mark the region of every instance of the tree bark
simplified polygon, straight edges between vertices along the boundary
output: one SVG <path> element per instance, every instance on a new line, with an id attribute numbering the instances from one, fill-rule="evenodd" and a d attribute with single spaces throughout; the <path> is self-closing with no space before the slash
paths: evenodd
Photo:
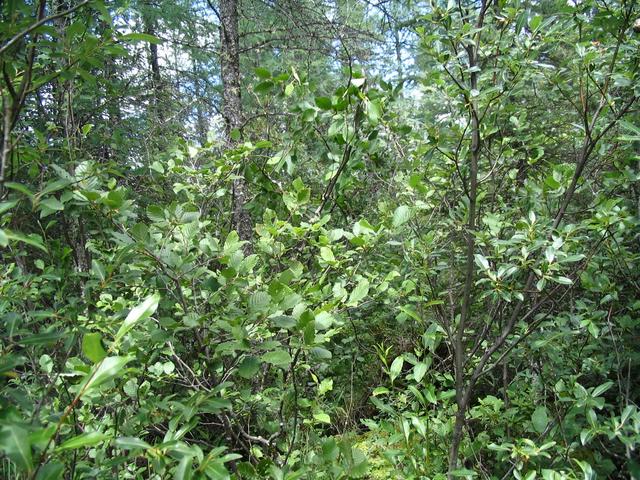
<path id="1" fill-rule="evenodd" d="M 241 132 L 243 117 L 241 98 L 241 89 L 238 23 L 238 0 L 220 0 L 220 15 L 221 25 L 220 29 L 221 45 L 221 75 L 223 87 L 223 114 L 225 121 L 227 148 L 232 149 L 237 145 L 237 141 L 232 138 L 232 132 Z M 233 180 L 232 217 L 232 228 L 236 230 L 241 240 L 247 241 L 251 239 L 253 228 L 252 221 L 246 206 L 249 196 L 248 186 L 241 165 L 239 178 Z M 249 243 L 245 247 L 245 254 L 250 250 Z"/>
<path id="2" fill-rule="evenodd" d="M 466 418 L 466 413 L 473 386 L 466 383 L 465 371 L 466 355 L 465 338 L 466 330 L 471 314 L 473 299 L 475 237 L 478 190 L 478 172 L 482 143 L 480 131 L 480 116 L 478 112 L 478 103 L 475 97 L 468 97 L 471 130 L 471 147 L 469 163 L 469 184 L 467 189 L 469 202 L 466 238 L 466 267 L 462 304 L 459 323 L 454 340 L 454 357 L 456 397 L 458 410 L 455 417 L 454 427 L 450 449 L 448 478 L 452 479 L 452 471 L 457 470 L 459 450 Z M 470 91 L 478 91 L 478 73 L 474 68 L 478 63 L 478 57 L 480 38 L 480 29 L 482 28 L 487 7 L 486 1 L 483 1 L 476 25 L 478 32 L 475 36 L 475 43 L 467 47 L 470 71 Z"/>
<path id="3" fill-rule="evenodd" d="M 164 115 L 162 111 L 161 99 L 162 97 L 162 81 L 157 43 L 149 43 L 148 60 L 151 72 L 151 80 L 154 94 L 153 105 L 154 114 L 159 122 L 164 122 Z M 153 14 L 147 12 L 143 17 L 145 33 L 155 36 L 157 28 L 157 22 Z M 150 9 L 153 8 L 151 4 L 147 2 L 146 6 Z"/>

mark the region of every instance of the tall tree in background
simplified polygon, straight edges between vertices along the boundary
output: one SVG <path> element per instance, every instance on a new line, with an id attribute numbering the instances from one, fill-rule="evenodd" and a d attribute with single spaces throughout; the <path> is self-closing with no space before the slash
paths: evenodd
<path id="1" fill-rule="evenodd" d="M 223 114 L 225 121 L 225 133 L 227 146 L 232 149 L 241 137 L 241 131 L 243 127 L 243 113 L 241 97 L 241 83 L 238 20 L 238 0 L 220 0 L 220 34 L 221 44 L 220 67 L 223 90 Z M 240 165 L 238 177 L 233 182 L 232 219 L 233 228 L 237 230 L 241 240 L 249 241 L 252 235 L 253 225 L 250 215 L 246 208 L 249 197 L 249 190 L 244 174 L 244 166 Z"/>

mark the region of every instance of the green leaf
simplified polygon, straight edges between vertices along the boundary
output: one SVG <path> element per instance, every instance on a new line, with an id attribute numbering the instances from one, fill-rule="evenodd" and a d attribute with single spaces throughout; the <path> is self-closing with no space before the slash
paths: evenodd
<path id="1" fill-rule="evenodd" d="M 254 312 L 264 311 L 271 303 L 271 297 L 267 292 L 259 291 L 252 294 L 248 302 L 249 309 Z"/>
<path id="2" fill-rule="evenodd" d="M 40 204 L 52 210 L 56 211 L 60 211 L 64 210 L 64 204 L 60 202 L 57 198 L 53 197 L 47 197 L 47 198 L 41 201 Z"/>
<path id="3" fill-rule="evenodd" d="M 96 332 L 94 333 L 88 333 L 84 335 L 82 342 L 82 350 L 85 356 L 94 363 L 97 363 L 104 359 L 107 355 L 107 353 L 104 349 L 102 345 L 102 335 Z"/>
<path id="4" fill-rule="evenodd" d="M 31 335 L 23 338 L 17 341 L 18 344 L 23 345 L 44 345 L 56 343 L 59 340 L 65 336 L 66 332 L 55 331 L 50 332 L 45 332 Z"/>
<path id="5" fill-rule="evenodd" d="M 536 432 L 541 433 L 545 430 L 547 426 L 549 421 L 546 406 L 538 406 L 533 413 L 531 418 L 533 426 Z"/>
<path id="6" fill-rule="evenodd" d="M 392 382 L 398 377 L 402 370 L 404 362 L 404 358 L 400 355 L 400 356 L 396 357 L 390 366 L 389 375 Z"/>
<path id="7" fill-rule="evenodd" d="M 419 383 L 427 372 L 428 368 L 427 364 L 420 362 L 421 363 L 417 363 L 414 367 L 414 377 L 415 381 Z"/>
<path id="8" fill-rule="evenodd" d="M 0 448 L 8 458 L 12 460 L 15 465 L 21 470 L 27 472 L 31 471 L 33 466 L 32 459 L 31 445 L 27 430 L 17 425 L 12 424 L 3 426 L 0 430 Z"/>
<path id="9" fill-rule="evenodd" d="M 398 227 L 404 224 L 410 219 L 411 215 L 411 211 L 409 207 L 405 205 L 400 205 L 402 206 L 397 207 L 393 215 L 393 226 Z"/>
<path id="10" fill-rule="evenodd" d="M 318 107 L 323 110 L 329 110 L 332 108 L 332 104 L 331 100 L 327 97 L 315 97 L 315 102 Z"/>
<path id="11" fill-rule="evenodd" d="M 326 379 L 323 379 L 318 387 L 318 393 L 319 395 L 323 395 L 327 392 L 333 390 L 333 379 L 329 378 L 324 378 Z"/>
<path id="12" fill-rule="evenodd" d="M 115 342 L 117 342 L 137 323 L 150 317 L 157 309 L 160 299 L 160 295 L 156 293 L 146 298 L 140 305 L 133 308 L 129 313 L 115 336 Z"/>
<path id="13" fill-rule="evenodd" d="M 475 262 L 478 266 L 484 270 L 488 270 L 490 269 L 490 265 L 488 260 L 483 255 L 479 254 L 475 254 L 474 256 L 475 258 Z"/>
<path id="14" fill-rule="evenodd" d="M 13 208 L 18 204 L 19 200 L 15 199 L 16 200 L 12 200 L 1 202 L 0 205 L 0 215 L 3 214 L 9 210 Z"/>
<path id="15" fill-rule="evenodd" d="M 290 316 L 283 315 L 270 318 L 270 322 L 276 327 L 290 330 L 297 326 L 297 320 Z"/>
<path id="16" fill-rule="evenodd" d="M 175 471 L 174 476 L 174 480 L 190 480 L 192 476 L 192 470 L 193 456 L 184 456 L 179 463 Z"/>
<path id="17" fill-rule="evenodd" d="M 311 349 L 311 352 L 312 356 L 318 359 L 324 360 L 331 359 L 332 355 L 331 351 L 321 347 L 315 347 Z"/>
<path id="18" fill-rule="evenodd" d="M 51 461 L 46 464 L 40 468 L 36 477 L 36 480 L 57 480 L 61 478 L 64 471 L 64 466 L 61 462 Z"/>
<path id="19" fill-rule="evenodd" d="M 96 276 L 100 281 L 104 281 L 106 278 L 106 272 L 104 266 L 98 260 L 94 259 L 92 259 L 92 266 L 91 270 Z"/>
<path id="20" fill-rule="evenodd" d="M 41 236 L 36 234 L 31 234 L 28 236 L 21 234 L 23 233 L 16 232 L 6 229 L 5 228 L 3 232 L 5 238 L 12 241 L 16 241 L 21 242 L 39 249 L 46 253 L 49 253 L 46 247 L 43 243 Z"/>
<path id="21" fill-rule="evenodd" d="M 475 471 L 468 469 L 463 469 L 457 469 L 450 472 L 450 475 L 454 477 L 477 476 L 475 475 L 477 475 Z"/>
<path id="22" fill-rule="evenodd" d="M 267 79 L 271 78 L 271 74 L 269 70 L 268 70 L 264 68 L 258 67 L 254 69 L 255 73 L 258 77 L 263 79 Z"/>
<path id="23" fill-rule="evenodd" d="M 367 115 L 369 120 L 373 125 L 377 124 L 379 120 L 382 115 L 382 109 L 379 101 L 375 100 L 367 103 Z"/>
<path id="24" fill-rule="evenodd" d="M 92 371 L 87 376 L 86 383 L 82 386 L 80 391 L 85 392 L 98 387 L 120 374 L 126 364 L 132 360 L 132 357 L 116 356 L 112 357 L 107 357 L 93 367 Z"/>
<path id="25" fill-rule="evenodd" d="M 134 437 L 120 437 L 114 441 L 115 445 L 119 448 L 126 450 L 147 449 L 151 448 L 151 445 L 141 439 Z"/>
<path id="26" fill-rule="evenodd" d="M 317 412 L 319 413 L 314 413 L 313 416 L 315 420 L 321 423 L 331 424 L 331 419 L 329 415 L 323 412 Z"/>
<path id="27" fill-rule="evenodd" d="M 542 16 L 538 15 L 536 15 L 529 21 L 529 25 L 531 30 L 534 31 L 539 27 L 542 21 Z"/>
<path id="28" fill-rule="evenodd" d="M 370 284 L 367 279 L 361 279 L 356 286 L 352 291 L 349 297 L 347 304 L 349 306 L 355 306 L 368 295 Z"/>
<path id="29" fill-rule="evenodd" d="M 274 85 L 273 81 L 267 80 L 260 83 L 254 87 L 254 91 L 257 93 L 265 93 L 271 90 L 271 89 Z"/>
<path id="30" fill-rule="evenodd" d="M 316 330 L 325 330 L 331 327 L 335 323 L 335 319 L 330 313 L 325 311 L 320 311 L 315 317 L 314 324 Z"/>
<path id="31" fill-rule="evenodd" d="M 609 381 L 605 383 L 600 385 L 599 386 L 594 388 L 593 392 L 591 394 L 594 398 L 599 396 L 611 388 L 614 384 L 613 382 Z"/>
<path id="32" fill-rule="evenodd" d="M 241 362 L 238 368 L 238 373 L 242 378 L 249 379 L 253 378 L 258 371 L 260 366 L 260 362 L 259 359 L 253 356 L 248 356 Z"/>
<path id="33" fill-rule="evenodd" d="M 153 35 L 144 33 L 128 33 L 120 37 L 120 40 L 128 42 L 137 42 L 141 41 L 153 44 L 160 44 L 164 42 L 157 37 Z"/>
<path id="34" fill-rule="evenodd" d="M 61 444 L 56 450 L 59 451 L 75 449 L 96 445 L 111 437 L 109 435 L 98 432 L 89 432 L 81 434 L 70 439 Z"/>
<path id="35" fill-rule="evenodd" d="M 284 93 L 286 94 L 284 95 L 288 97 L 291 96 L 293 93 L 295 88 L 293 83 L 290 83 L 286 85 Z"/>
<path id="36" fill-rule="evenodd" d="M 149 219 L 153 222 L 161 222 L 165 220 L 165 215 L 164 211 L 160 206 L 154 205 L 150 205 L 147 209 L 146 213 Z"/>
<path id="37" fill-rule="evenodd" d="M 326 263 L 335 262 L 335 258 L 333 253 L 330 247 L 328 247 L 324 246 L 320 248 L 320 256 Z"/>
<path id="38" fill-rule="evenodd" d="M 265 353 L 262 357 L 263 361 L 280 367 L 284 367 L 289 365 L 293 361 L 290 355 L 287 351 L 281 350 L 277 350 L 271 352 Z"/>
<path id="39" fill-rule="evenodd" d="M 29 189 L 25 186 L 19 183 L 13 182 L 5 182 L 4 185 L 6 188 L 17 191 L 25 195 L 31 199 L 34 197 L 34 193 Z"/>
<path id="40" fill-rule="evenodd" d="M 231 140 L 235 141 L 239 141 L 241 138 L 241 134 L 240 130 L 236 129 L 234 129 L 229 133 Z"/>

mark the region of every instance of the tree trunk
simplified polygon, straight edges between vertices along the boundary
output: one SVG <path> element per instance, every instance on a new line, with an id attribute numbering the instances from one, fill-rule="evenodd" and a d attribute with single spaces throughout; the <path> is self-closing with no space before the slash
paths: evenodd
<path id="1" fill-rule="evenodd" d="M 455 387 L 458 410 L 456 416 L 450 451 L 448 479 L 452 478 L 451 472 L 457 469 L 459 449 L 462 438 L 467 409 L 473 388 L 473 380 L 467 383 L 465 375 L 466 351 L 465 339 L 466 329 L 472 313 L 475 261 L 474 256 L 478 190 L 478 171 L 482 144 L 480 118 L 477 98 L 468 98 L 471 129 L 471 147 L 469 163 L 468 196 L 469 201 L 466 237 L 466 266 L 465 279 L 460 319 L 454 340 Z M 475 44 L 467 47 L 470 71 L 470 91 L 478 90 L 478 73 L 474 68 L 478 63 L 478 46 L 480 42 L 480 33 L 475 36 Z M 487 5 L 483 0 L 476 27 L 479 33 L 483 23 Z"/>
<path id="2" fill-rule="evenodd" d="M 158 48 L 155 43 L 149 43 L 148 60 L 151 72 L 151 79 L 154 93 L 153 104 L 153 111 L 158 121 L 162 123 L 164 120 L 164 115 L 162 111 L 161 99 L 162 97 L 162 81 L 159 61 Z M 157 27 L 157 22 L 153 14 L 147 12 L 143 17 L 145 33 L 155 36 Z M 153 6 L 148 2 L 147 6 L 150 10 Z"/>
<path id="3" fill-rule="evenodd" d="M 235 147 L 237 143 L 232 137 L 232 132 L 241 130 L 243 118 L 241 101 L 238 20 L 238 0 L 220 0 L 221 40 L 221 73 L 223 88 L 223 115 L 225 120 L 227 148 L 231 149 Z M 248 186 L 241 167 L 239 177 L 233 181 L 232 218 L 232 228 L 236 230 L 241 240 L 249 241 L 252 235 L 253 226 L 249 213 L 245 208 L 249 197 Z M 245 252 L 249 250 L 248 243 Z"/>

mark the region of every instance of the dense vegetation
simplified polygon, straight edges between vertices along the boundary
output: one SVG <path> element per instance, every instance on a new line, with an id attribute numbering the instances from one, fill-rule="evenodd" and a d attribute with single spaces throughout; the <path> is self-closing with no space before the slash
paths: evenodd
<path id="1" fill-rule="evenodd" d="M 461 0 L 418 2 L 411 0 L 0 0 L 0 331 L 0 477 L 10 479 L 349 479 L 546 479 L 640 478 L 640 100 L 640 6 L 633 0 Z"/>

